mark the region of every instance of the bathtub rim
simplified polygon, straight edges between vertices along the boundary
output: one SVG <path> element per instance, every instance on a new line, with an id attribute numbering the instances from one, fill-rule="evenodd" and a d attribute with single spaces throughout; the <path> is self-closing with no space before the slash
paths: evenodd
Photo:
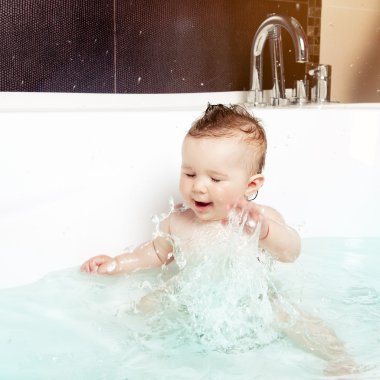
<path id="1" fill-rule="evenodd" d="M 203 108 L 207 103 L 238 104 L 243 104 L 251 110 L 258 109 L 274 110 L 285 109 L 293 110 L 298 109 L 319 109 L 323 110 L 336 109 L 357 109 L 380 110 L 380 103 L 348 103 L 330 102 L 332 103 L 290 105 L 281 107 L 255 107 L 249 104 L 245 103 L 247 96 L 247 91 L 232 91 L 230 92 L 179 93 L 173 94 L 122 94 L 74 93 L 30 92 L 0 92 L 0 112 L 7 112 L 53 111 L 127 111 L 188 111 Z"/>

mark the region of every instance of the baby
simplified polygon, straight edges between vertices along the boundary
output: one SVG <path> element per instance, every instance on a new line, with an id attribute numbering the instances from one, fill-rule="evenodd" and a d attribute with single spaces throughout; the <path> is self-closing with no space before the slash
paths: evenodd
<path id="1" fill-rule="evenodd" d="M 267 145 L 265 132 L 259 121 L 241 106 L 209 105 L 203 116 L 194 122 L 183 141 L 181 174 L 179 185 L 184 204 L 176 206 L 174 211 L 160 222 L 160 233 L 153 239 L 139 246 L 131 252 L 114 257 L 103 255 L 96 256 L 86 261 L 81 267 L 82 271 L 110 275 L 128 273 L 169 264 L 175 257 L 172 236 L 188 242 L 193 237 L 202 236 L 203 231 L 218 226 L 222 229 L 227 223 L 232 209 L 240 215 L 244 232 L 248 235 L 258 234 L 259 246 L 263 249 L 275 260 L 286 262 L 293 262 L 300 253 L 300 237 L 294 229 L 287 225 L 279 212 L 272 208 L 252 202 L 264 182 L 263 172 Z M 333 332 L 317 319 L 297 311 L 297 321 L 283 324 L 285 332 L 296 342 L 327 360 L 332 373 L 349 372 L 346 367 L 351 367 L 349 356 L 345 352 L 343 346 Z M 290 315 L 274 299 L 273 306 L 281 321 L 289 321 Z M 326 338 L 330 346 L 325 347 Z M 310 336 L 316 337 L 310 341 Z"/>
<path id="2" fill-rule="evenodd" d="M 248 201 L 256 196 L 264 181 L 263 170 L 267 145 L 264 130 L 258 121 L 243 108 L 238 106 L 209 105 L 202 118 L 196 120 L 183 141 L 181 174 L 179 187 L 184 201 L 188 208 L 185 212 L 171 214 L 161 224 L 161 231 L 183 238 L 194 235 L 195 230 L 205 228 L 211 223 L 225 222 L 232 207 L 246 214 L 246 232 L 251 234 L 260 223 L 260 245 L 276 259 L 285 262 L 295 261 L 300 252 L 300 238 L 296 231 L 286 225 L 281 215 L 271 207 L 261 205 Z M 82 266 L 83 271 L 105 274 L 130 273 L 134 271 L 168 264 L 173 258 L 172 252 L 173 248 L 169 240 L 160 236 L 140 246 L 132 252 L 112 258 L 104 255 L 97 256 L 85 262 Z"/>

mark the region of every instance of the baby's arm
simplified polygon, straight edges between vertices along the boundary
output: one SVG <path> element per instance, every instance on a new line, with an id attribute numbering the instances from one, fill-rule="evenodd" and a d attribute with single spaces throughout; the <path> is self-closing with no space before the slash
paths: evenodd
<path id="1" fill-rule="evenodd" d="M 259 240 L 260 247 L 265 249 L 277 260 L 284 262 L 292 262 L 299 256 L 301 247 L 299 234 L 294 229 L 287 225 L 279 212 L 268 206 L 259 205 L 255 203 L 244 200 L 241 200 L 234 206 L 238 211 L 247 213 L 246 229 L 248 233 L 253 233 L 258 223 L 262 224 L 261 225 Z"/>
<path id="2" fill-rule="evenodd" d="M 161 266 L 164 264 L 168 264 L 173 258 L 169 255 L 172 251 L 172 246 L 168 240 L 161 237 L 158 237 L 153 240 L 143 243 L 131 252 L 126 253 L 113 257 L 102 255 L 96 256 L 86 261 L 81 267 L 81 271 L 89 272 L 93 272 L 110 275 L 135 272 L 141 269 L 147 269 Z M 169 217 L 163 221 L 160 226 L 162 231 L 168 233 L 169 229 L 170 217 Z"/>
<path id="3" fill-rule="evenodd" d="M 279 212 L 272 208 L 267 206 L 258 206 L 261 210 L 261 217 L 260 246 L 265 249 L 276 259 L 283 262 L 292 262 L 299 256 L 301 248 L 301 244 L 299 235 L 294 229 L 287 225 L 285 221 Z"/>

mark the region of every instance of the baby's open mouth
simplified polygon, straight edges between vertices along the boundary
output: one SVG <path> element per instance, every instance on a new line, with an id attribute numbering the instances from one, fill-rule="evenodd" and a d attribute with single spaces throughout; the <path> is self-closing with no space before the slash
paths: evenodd
<path id="1" fill-rule="evenodd" d="M 194 201 L 197 208 L 198 207 L 202 208 L 205 207 L 209 206 L 213 203 L 211 202 L 204 202 Z"/>

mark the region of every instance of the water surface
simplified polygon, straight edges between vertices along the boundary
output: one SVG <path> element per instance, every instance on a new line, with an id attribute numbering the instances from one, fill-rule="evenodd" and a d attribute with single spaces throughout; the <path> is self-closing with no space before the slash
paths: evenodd
<path id="1" fill-rule="evenodd" d="M 238 267 L 232 262 L 215 258 L 224 267 L 207 266 L 208 261 L 201 267 L 203 272 L 188 271 L 178 280 L 178 268 L 173 267 L 163 272 L 159 270 L 140 272 L 129 276 L 105 277 L 80 273 L 77 268 L 51 273 L 36 283 L 20 287 L 0 290 L 0 350 L 1 354 L 0 379 L 52 379 L 110 379 L 114 380 L 163 379 L 245 379 L 319 379 L 324 377 L 325 361 L 297 347 L 287 338 L 271 329 L 271 310 L 266 301 L 266 295 L 259 296 L 274 285 L 281 296 L 324 320 L 346 344 L 347 350 L 361 366 L 361 373 L 343 377 L 347 379 L 380 379 L 380 278 L 377 271 L 380 266 L 380 238 L 355 239 L 331 238 L 303 239 L 303 251 L 296 264 L 276 263 L 270 271 L 270 285 L 263 280 L 267 274 L 251 260 L 257 280 L 245 287 L 244 270 L 240 279 L 232 280 L 232 273 Z M 243 311 L 263 305 L 257 312 L 258 317 L 252 318 L 245 324 L 241 324 L 249 314 Z M 142 312 L 140 301 L 146 295 L 144 307 Z M 236 293 L 238 287 L 247 289 L 240 293 Z"/>

